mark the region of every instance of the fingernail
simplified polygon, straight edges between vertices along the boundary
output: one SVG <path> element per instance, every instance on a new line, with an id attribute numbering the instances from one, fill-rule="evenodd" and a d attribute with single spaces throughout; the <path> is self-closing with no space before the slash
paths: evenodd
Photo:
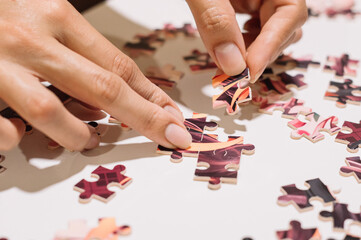
<path id="1" fill-rule="evenodd" d="M 164 107 L 164 111 L 165 110 L 174 116 L 182 122 L 184 121 L 184 118 L 182 113 L 173 107 L 169 105 L 168 105 Z"/>
<path id="2" fill-rule="evenodd" d="M 263 73 L 266 67 L 265 65 L 265 67 L 260 70 L 262 71 L 257 72 L 254 76 L 253 78 L 251 75 L 251 80 L 250 81 L 251 83 L 255 83 L 260 77 Z"/>
<path id="3" fill-rule="evenodd" d="M 214 51 L 218 62 L 223 71 L 228 75 L 233 76 L 239 74 L 246 68 L 246 64 L 244 58 L 239 49 L 238 46 L 231 42 L 227 42 L 219 45 L 215 47 Z"/>
<path id="4" fill-rule="evenodd" d="M 87 150 L 93 149 L 99 146 L 100 140 L 100 136 L 95 132 L 91 134 L 91 137 L 89 141 L 85 147 L 86 151 Z"/>
<path id="5" fill-rule="evenodd" d="M 185 149 L 189 147 L 192 141 L 192 137 L 191 136 L 186 130 L 175 124 L 169 124 L 166 129 L 165 132 L 165 136 L 169 142 L 176 146 L 180 148 Z"/>

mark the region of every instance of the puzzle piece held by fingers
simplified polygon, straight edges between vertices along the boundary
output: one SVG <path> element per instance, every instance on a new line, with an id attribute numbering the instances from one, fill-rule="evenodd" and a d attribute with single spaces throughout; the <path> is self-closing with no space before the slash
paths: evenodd
<path id="1" fill-rule="evenodd" d="M 328 90 L 325 94 L 325 99 L 333 100 L 336 101 L 336 106 L 342 108 L 346 107 L 347 102 L 348 103 L 360 105 L 361 101 L 361 96 L 356 96 L 353 94 L 357 93 L 361 94 L 361 86 L 354 85 L 352 80 L 350 79 L 345 79 L 343 83 L 332 81 L 331 80 L 329 88 Z"/>
<path id="2" fill-rule="evenodd" d="M 138 42 L 126 42 L 124 46 L 124 50 L 128 52 L 129 56 L 133 58 L 139 57 L 141 55 L 153 55 L 159 46 L 163 45 L 163 44 L 165 40 L 154 33 L 152 33 L 147 35 L 143 35 L 139 34 L 135 36 L 135 38 Z"/>
<path id="3" fill-rule="evenodd" d="M 131 183 L 132 179 L 124 175 L 126 168 L 122 165 L 117 165 L 112 169 L 108 169 L 100 166 L 92 172 L 92 176 L 99 179 L 94 182 L 90 182 L 83 179 L 74 186 L 74 190 L 81 192 L 80 193 L 79 200 L 81 203 L 85 203 L 89 202 L 93 197 L 101 201 L 106 202 L 110 201 L 115 195 L 115 192 L 108 190 L 108 187 L 113 186 L 117 186 L 123 189 Z"/>
<path id="4" fill-rule="evenodd" d="M 162 88 L 168 89 L 172 89 L 177 82 L 184 76 L 184 73 L 180 71 L 175 70 L 174 66 L 170 64 L 165 64 L 162 68 L 156 67 L 149 67 L 146 71 L 145 76 L 152 82 L 156 85 Z"/>
<path id="5" fill-rule="evenodd" d="M 309 186 L 309 189 L 305 190 L 301 190 L 297 188 L 295 184 L 293 184 L 282 186 L 282 191 L 285 195 L 278 197 L 278 204 L 285 206 L 291 203 L 295 206 L 297 210 L 301 211 L 305 211 L 309 210 L 313 208 L 313 206 L 310 202 L 310 200 L 315 199 L 323 201 L 324 204 L 328 204 L 337 200 L 334 197 L 327 186 L 318 178 L 314 179 L 308 180 L 305 183 L 306 186 Z"/>
<path id="6" fill-rule="evenodd" d="M 361 223 L 361 213 L 355 213 L 349 212 L 348 208 L 348 204 L 339 203 L 334 201 L 333 206 L 333 210 L 332 212 L 326 211 L 322 211 L 320 212 L 320 216 L 323 220 L 327 220 L 332 219 L 334 228 L 337 229 L 344 230 L 345 221 L 349 219 L 356 223 Z"/>
<path id="7" fill-rule="evenodd" d="M 282 117 L 292 119 L 296 119 L 299 114 L 303 114 L 305 115 L 312 112 L 312 109 L 304 106 L 304 102 L 305 101 L 294 98 L 292 98 L 288 101 L 278 101 L 271 103 L 265 102 L 261 103 L 259 110 L 260 112 L 272 115 L 274 110 L 279 110 L 283 112 Z"/>
<path id="8" fill-rule="evenodd" d="M 249 70 L 247 67 L 241 74 L 234 76 L 229 76 L 225 74 L 220 75 L 216 75 L 212 80 L 212 86 L 215 87 L 221 86 L 223 88 L 221 94 L 213 96 L 213 107 L 214 109 L 226 106 L 226 110 L 229 115 L 236 114 L 240 109 L 238 104 L 246 102 L 252 100 L 252 94 L 250 86 L 243 86 L 250 80 L 249 74 Z"/>
<path id="9" fill-rule="evenodd" d="M 125 236 L 130 234 L 131 232 L 131 227 L 126 225 L 121 226 L 117 226 L 116 223 L 115 218 L 103 218 L 99 220 L 99 225 L 95 228 L 91 229 L 90 231 L 84 239 L 85 240 L 101 239 L 112 240 L 116 240 L 120 239 L 117 237 L 121 236 Z"/>
<path id="10" fill-rule="evenodd" d="M 361 183 L 361 159 L 358 155 L 358 157 L 350 157 L 346 158 L 346 162 L 347 166 L 344 166 L 340 168 L 340 174 L 347 177 L 353 175 L 356 179 L 358 183 Z"/>
<path id="11" fill-rule="evenodd" d="M 324 135 L 319 131 L 325 131 L 332 135 L 340 131 L 340 128 L 336 125 L 338 121 L 338 117 L 332 116 L 327 118 L 321 117 L 318 113 L 313 112 L 306 115 L 306 119 L 310 121 L 306 123 L 296 118 L 288 123 L 288 126 L 294 129 L 291 133 L 291 138 L 295 139 L 299 139 L 303 136 L 314 143 L 323 139 L 324 139 Z"/>
<path id="12" fill-rule="evenodd" d="M 190 55 L 183 57 L 183 58 L 187 63 L 188 64 L 191 71 L 194 72 L 199 72 L 205 70 L 210 70 L 217 69 L 217 65 L 216 64 L 212 59 L 208 52 L 200 52 L 199 50 L 195 49 L 194 49 Z"/>
<path id="13" fill-rule="evenodd" d="M 330 56 L 327 57 L 327 61 L 329 64 L 324 65 L 324 70 L 334 72 L 336 76 L 341 77 L 346 76 L 344 75 L 351 76 L 356 76 L 357 72 L 355 68 L 358 66 L 359 60 L 350 59 L 349 55 L 347 54 L 342 54 L 340 57 Z"/>
<path id="14" fill-rule="evenodd" d="M 345 121 L 340 132 L 337 135 L 335 141 L 340 143 L 347 144 L 347 150 L 352 153 L 354 153 L 358 152 L 358 149 L 361 148 L 361 121 L 360 119 L 360 123 L 355 123 L 347 121 Z M 343 130 L 348 131 L 350 131 L 350 133 L 346 133 L 342 131 Z"/>
<path id="15" fill-rule="evenodd" d="M 4 172 L 6 169 L 6 168 L 0 165 L 0 173 Z M 0 163 L 4 161 L 5 160 L 5 156 L 1 155 L 0 156 Z"/>
<path id="16" fill-rule="evenodd" d="M 321 235 L 318 229 L 317 228 L 303 229 L 300 222 L 294 220 L 290 222 L 290 228 L 289 230 L 281 231 L 277 231 L 276 233 L 277 237 L 279 240 L 283 239 L 302 240 L 308 240 L 312 239 L 317 240 L 321 240 Z"/>

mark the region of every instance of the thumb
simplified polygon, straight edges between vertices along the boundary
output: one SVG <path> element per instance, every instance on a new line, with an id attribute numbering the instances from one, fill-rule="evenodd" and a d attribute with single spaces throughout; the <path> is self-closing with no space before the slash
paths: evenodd
<path id="1" fill-rule="evenodd" d="M 205 45 L 209 53 L 220 69 L 222 69 L 224 73 L 231 76 L 239 74 L 246 68 L 246 64 L 245 60 L 246 52 L 245 46 L 242 34 L 237 23 L 234 9 L 229 1 L 209 0 L 186 0 L 191 10 L 196 22 L 198 30 Z"/>

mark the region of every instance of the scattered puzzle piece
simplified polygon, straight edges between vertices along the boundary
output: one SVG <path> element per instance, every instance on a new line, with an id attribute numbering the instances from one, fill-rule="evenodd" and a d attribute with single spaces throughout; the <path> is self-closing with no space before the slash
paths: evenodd
<path id="1" fill-rule="evenodd" d="M 218 108 L 226 106 L 227 113 L 231 115 L 236 114 L 239 110 L 238 104 L 246 102 L 252 100 L 252 93 L 250 87 L 246 87 L 242 88 L 243 81 L 249 81 L 249 70 L 247 67 L 242 73 L 236 76 L 229 76 L 225 74 L 220 75 L 216 75 L 212 80 L 212 86 L 215 87 L 222 86 L 223 90 L 221 94 L 213 96 L 213 108 Z"/>
<path id="2" fill-rule="evenodd" d="M 214 62 L 208 52 L 203 52 L 203 53 L 196 49 L 192 51 L 191 55 L 186 56 L 182 58 L 188 63 L 188 65 L 192 72 L 199 72 L 205 70 L 216 69 L 217 67 L 216 63 Z"/>
<path id="3" fill-rule="evenodd" d="M 347 234 L 343 239 L 344 240 L 360 240 L 360 238 L 358 237 Z M 330 239 L 326 239 L 329 240 L 337 240 L 333 238 L 328 238 Z"/>
<path id="4" fill-rule="evenodd" d="M 334 72 L 336 76 L 341 77 L 346 76 L 344 75 L 352 76 L 356 76 L 357 71 L 356 73 L 355 66 L 356 68 L 359 62 L 358 60 L 350 59 L 348 54 L 342 54 L 341 57 L 329 56 L 327 58 L 327 62 L 330 62 L 324 66 L 324 70 L 326 71 L 330 71 Z"/>
<path id="5" fill-rule="evenodd" d="M 347 150 L 352 153 L 356 153 L 361 146 L 361 121 L 360 119 L 360 123 L 355 123 L 347 121 L 345 121 L 342 127 L 342 130 L 349 131 L 351 132 L 349 133 L 345 133 L 341 131 L 337 134 L 335 141 L 340 143 L 347 144 Z"/>
<path id="6" fill-rule="evenodd" d="M 281 205 L 288 205 L 291 203 L 300 211 L 310 210 L 313 206 L 310 204 L 310 200 L 315 199 L 322 201 L 326 204 L 336 201 L 336 200 L 331 193 L 328 187 L 318 178 L 314 179 L 308 180 L 304 183 L 309 186 L 309 190 L 301 190 L 297 188 L 295 184 L 293 184 L 282 186 L 282 191 L 285 195 L 279 197 L 277 202 Z"/>
<path id="7" fill-rule="evenodd" d="M 163 29 L 157 29 L 156 28 L 155 33 L 160 36 L 164 36 L 166 39 L 173 38 L 174 38 L 180 33 L 184 34 L 184 36 L 189 37 L 195 37 L 197 33 L 197 29 L 194 28 L 191 24 L 187 23 L 184 24 L 183 27 L 177 28 L 172 24 L 168 23 L 164 25 Z"/>
<path id="8" fill-rule="evenodd" d="M 323 139 L 324 135 L 319 131 L 325 131 L 332 135 L 341 130 L 337 125 L 338 118 L 334 116 L 327 118 L 321 117 L 318 113 L 313 112 L 306 115 L 306 119 L 310 121 L 306 123 L 296 118 L 288 123 L 288 126 L 294 129 L 291 133 L 291 138 L 295 139 L 299 139 L 303 136 L 314 143 Z"/>
<path id="9" fill-rule="evenodd" d="M 274 92 L 281 95 L 289 94 L 291 93 L 290 88 L 302 89 L 307 86 L 307 84 L 303 82 L 304 76 L 303 74 L 297 74 L 296 76 L 292 76 L 284 72 L 283 72 L 276 75 L 273 75 L 264 79 L 263 79 L 259 82 L 261 86 L 260 92 L 264 94 L 269 94 L 270 92 Z"/>
<path id="10" fill-rule="evenodd" d="M 349 219 L 355 221 L 353 222 L 361 223 L 361 214 L 359 213 L 352 213 L 348 211 L 348 204 L 339 203 L 335 202 L 334 204 L 333 202 L 333 212 L 325 211 L 321 211 L 320 213 L 320 217 L 326 220 L 332 219 L 334 228 L 344 230 L 344 225 L 345 221 Z"/>
<path id="11" fill-rule="evenodd" d="M 353 175 L 360 184 L 361 182 L 361 161 L 360 157 L 348 157 L 347 159 L 346 157 L 346 162 L 347 166 L 344 166 L 340 168 L 340 174 L 347 177 Z"/>
<path id="12" fill-rule="evenodd" d="M 92 229 L 84 239 L 85 240 L 92 240 L 96 239 L 107 240 L 118 240 L 119 235 L 120 236 L 125 236 L 130 234 L 131 230 L 130 226 L 125 225 L 117 227 L 116 224 L 115 218 L 103 218 L 99 220 L 99 224 L 98 227 Z"/>
<path id="13" fill-rule="evenodd" d="M 6 169 L 6 168 L 0 165 L 0 173 L 4 172 Z M 6 158 L 2 155 L 0 155 L 0 163 L 4 161 L 5 159 Z"/>
<path id="14" fill-rule="evenodd" d="M 317 228 L 303 229 L 300 222 L 294 220 L 290 222 L 290 229 L 288 230 L 282 231 L 278 231 L 276 232 L 277 238 L 281 240 L 282 239 L 301 240 L 308 240 L 312 239 L 316 240 L 321 240 L 321 235 L 318 229 Z"/>
<path id="15" fill-rule="evenodd" d="M 331 80 L 330 85 L 328 90 L 325 94 L 325 98 L 331 100 L 335 100 L 336 102 L 336 106 L 342 108 L 346 106 L 346 103 L 350 103 L 359 105 L 361 102 L 361 96 L 356 96 L 353 94 L 357 93 L 361 94 L 361 86 L 354 85 L 352 80 L 351 79 L 347 79 L 342 83 L 336 82 Z"/>
<path id="16" fill-rule="evenodd" d="M 87 225 L 85 220 L 82 220 L 78 219 L 80 220 L 75 220 L 69 221 L 68 225 L 68 229 L 64 230 L 61 230 L 56 233 L 55 236 L 54 240 L 83 240 L 86 236 L 90 230 L 90 229 Z"/>
<path id="17" fill-rule="evenodd" d="M 313 56 L 311 55 L 307 55 L 300 57 L 296 58 L 292 57 L 292 54 L 286 55 L 284 55 L 284 54 L 279 57 L 276 60 L 274 64 L 277 66 L 279 66 L 285 68 L 285 70 L 297 69 L 300 70 L 305 71 L 307 70 L 309 66 L 315 67 L 319 67 L 321 62 L 313 61 Z"/>
<path id="18" fill-rule="evenodd" d="M 146 71 L 145 76 L 152 82 L 156 85 L 162 88 L 168 89 L 172 89 L 175 84 L 184 76 L 184 73 L 180 71 L 175 70 L 174 66 L 170 64 L 166 64 L 168 65 L 164 65 L 162 68 L 156 67 L 149 67 Z"/>
<path id="19" fill-rule="evenodd" d="M 129 56 L 135 58 L 135 57 L 139 57 L 141 55 L 153 55 L 157 48 L 158 47 L 163 44 L 165 40 L 154 33 L 150 33 L 152 34 L 144 35 L 136 35 L 135 38 L 138 42 L 126 42 L 124 46 L 124 50 L 128 51 Z"/>
<path id="20" fill-rule="evenodd" d="M 305 115 L 312 112 L 312 109 L 304 106 L 304 102 L 305 101 L 294 98 L 292 98 L 288 101 L 278 101 L 271 103 L 266 102 L 262 102 L 259 109 L 260 112 L 272 115 L 274 110 L 279 110 L 283 112 L 282 117 L 292 119 L 296 119 L 299 114 L 303 114 Z"/>
<path id="21" fill-rule="evenodd" d="M 81 193 L 78 200 L 82 203 L 88 203 L 93 197 L 101 201 L 107 202 L 111 200 L 115 196 L 115 192 L 108 190 L 108 186 L 117 186 L 123 189 L 131 183 L 132 179 L 124 175 L 126 167 L 122 165 L 117 165 L 112 169 L 108 169 L 100 166 L 92 172 L 92 176 L 99 179 L 94 182 L 89 182 L 83 179 L 74 186 L 74 190 L 78 191 Z"/>

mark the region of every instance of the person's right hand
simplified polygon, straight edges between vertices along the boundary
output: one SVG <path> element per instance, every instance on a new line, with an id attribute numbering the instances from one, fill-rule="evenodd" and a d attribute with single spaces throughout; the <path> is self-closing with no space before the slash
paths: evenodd
<path id="1" fill-rule="evenodd" d="M 168 148 L 178 147 L 185 148 L 191 144 L 191 137 L 183 124 L 183 116 L 176 104 L 161 90 L 149 81 L 141 72 L 134 62 L 115 47 L 90 25 L 72 6 L 67 0 L 0 0 L 0 97 L 32 125 L 69 150 L 79 150 L 95 148 L 99 143 L 99 138 L 93 128 L 84 123 L 68 112 L 56 96 L 44 87 L 39 81 L 48 81 L 56 87 L 77 99 L 97 108 L 102 109 L 147 137 Z M 0 150 L 8 150 L 17 145 L 23 136 L 25 129 L 24 123 L 19 119 L 6 119 L 0 116 Z"/>

